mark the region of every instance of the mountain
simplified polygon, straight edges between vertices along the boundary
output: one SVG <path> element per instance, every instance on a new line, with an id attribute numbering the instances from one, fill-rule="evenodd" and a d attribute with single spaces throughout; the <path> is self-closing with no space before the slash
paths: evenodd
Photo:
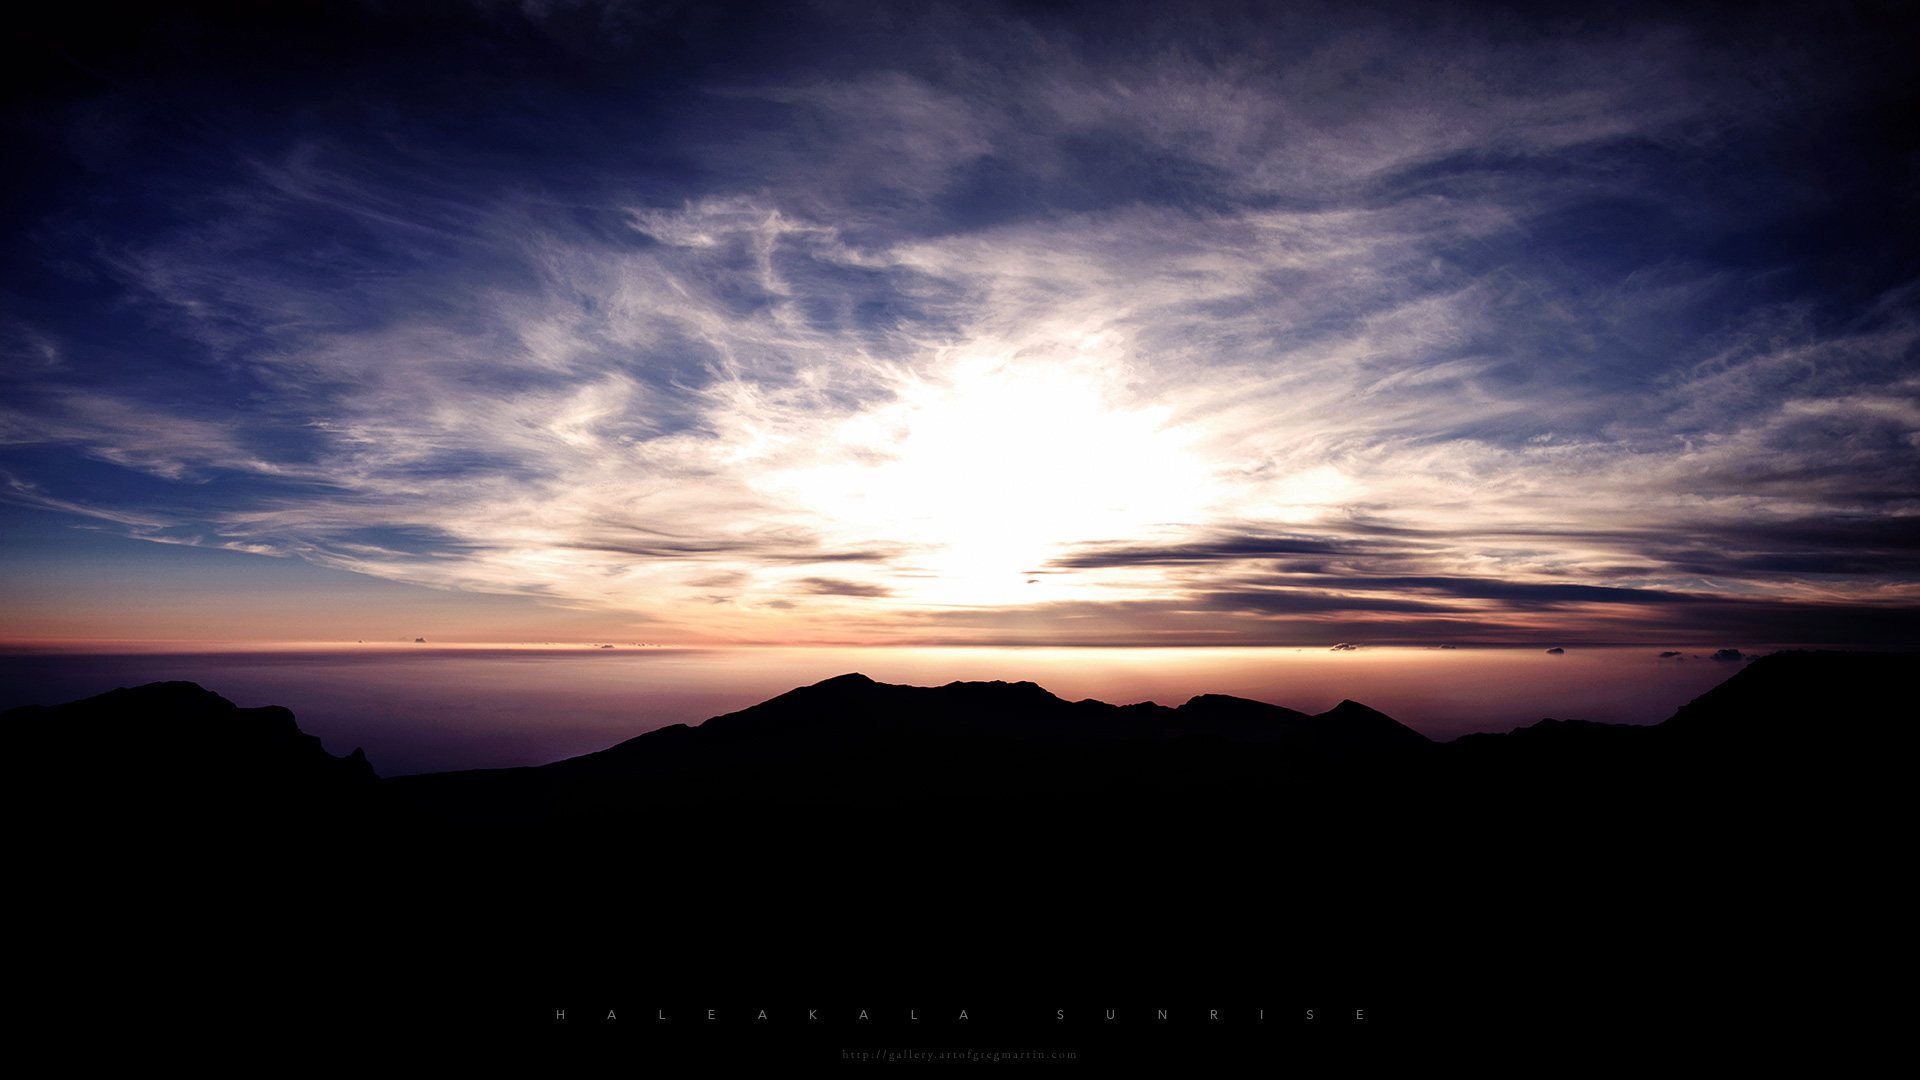
<path id="1" fill-rule="evenodd" d="M 1268 703 L 1218 695 L 1199 695 L 1176 709 L 1150 703 L 1116 706 L 1088 699 L 1070 704 L 1030 682 L 957 682 L 934 688 L 881 684 L 855 672 L 798 689 L 742 711 L 713 718 L 698 726 L 699 739 L 713 743 L 765 739 L 845 741 L 895 737 L 987 738 L 1076 741 L 1210 737 L 1239 742 L 1270 742 L 1293 739 L 1348 748 L 1375 744 L 1424 745 L 1429 739 L 1351 701 L 1318 718 Z M 588 758 L 617 757 L 646 751 L 649 736 L 642 736 Z"/>
<path id="2" fill-rule="evenodd" d="M 1781 654 L 1755 661 L 1660 725 L 1633 727 L 1560 720 L 1439 745 L 1352 701 L 1316 716 L 1211 694 L 1173 708 L 1064 701 L 1027 682 L 905 687 L 844 675 L 696 725 L 661 728 L 596 753 L 540 767 L 376 780 L 363 755 L 330 757 L 280 709 L 241 709 L 191 684 L 161 684 L 4 716 L 14 760 L 22 925 L 37 928 L 17 967 L 23 985 L 78 992 L 103 987 L 161 993 L 182 985 L 247 986 L 265 994 L 528 994 L 658 988 L 688 995 L 1005 994 L 1138 1001 L 1296 990 L 1422 1003 L 1530 1001 L 1574 1008 L 1773 987 L 1788 966 L 1825 963 L 1810 926 L 1841 924 L 1791 883 L 1821 880 L 1846 896 L 1860 869 L 1836 838 L 1893 819 L 1859 810 L 1896 789 L 1861 781 L 1897 727 L 1915 663 L 1911 655 Z"/>
<path id="3" fill-rule="evenodd" d="M 0 718 L 16 760 L 34 763 L 16 782 L 16 792 L 44 805 L 50 801 L 83 818 L 103 817 L 122 827 L 141 823 L 130 811 L 136 808 L 149 819 L 212 814 L 233 823 L 287 817 L 330 821 L 356 803 L 375 799 L 379 779 L 359 747 L 344 759 L 325 753 L 320 740 L 299 730 L 292 712 L 280 705 L 245 709 L 191 682 L 167 682 L 115 690 L 92 698 L 50 707 L 28 706 L 6 711 Z"/>
<path id="4" fill-rule="evenodd" d="M 1745 744 L 1776 743 L 1781 739 L 1827 744 L 1876 739 L 1899 724 L 1898 717 L 1911 715 L 1916 677 L 1920 677 L 1920 660 L 1913 654 L 1793 651 L 1773 654 L 1752 662 L 1724 682 L 1684 706 L 1659 727 L 1677 737 L 1698 740 L 1730 740 Z"/>
<path id="5" fill-rule="evenodd" d="M 1427 749 L 1430 740 L 1373 709 L 1348 701 L 1317 717 L 1262 702 L 1217 695 L 1201 695 L 1174 709 L 1151 703 L 1116 706 L 1092 700 L 1066 702 L 1030 682 L 957 682 L 938 687 L 894 686 L 849 673 L 692 726 L 672 724 L 602 751 L 531 769 L 483 770 L 398 778 L 391 784 L 427 812 L 458 820 L 513 824 L 641 815 L 682 804 L 754 814 L 763 806 L 901 806 L 952 803 L 977 812 L 990 805 L 1120 798 L 1131 803 L 1142 790 L 1208 788 L 1208 798 L 1284 776 L 1356 759 Z"/>

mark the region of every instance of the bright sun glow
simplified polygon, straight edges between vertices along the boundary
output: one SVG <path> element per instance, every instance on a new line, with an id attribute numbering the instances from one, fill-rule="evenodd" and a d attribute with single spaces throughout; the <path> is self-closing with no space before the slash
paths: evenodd
<path id="1" fill-rule="evenodd" d="M 1075 355 L 1065 363 L 974 348 L 955 358 L 943 380 L 907 384 L 894 404 L 845 424 L 838 439 L 847 454 L 836 464 L 784 474 L 775 480 L 778 489 L 833 523 L 849 539 L 898 543 L 918 550 L 911 571 L 883 582 L 898 596 L 922 602 L 989 605 L 1063 598 L 1070 586 L 1058 577 L 1032 574 L 1066 543 L 1127 538 L 1154 524 L 1191 520 L 1203 507 L 1211 486 L 1208 470 L 1188 451 L 1189 434 L 1167 424 L 1168 409 L 1126 407 L 1116 401 L 1121 373 L 1101 335 L 1090 335 L 1076 342 Z"/>

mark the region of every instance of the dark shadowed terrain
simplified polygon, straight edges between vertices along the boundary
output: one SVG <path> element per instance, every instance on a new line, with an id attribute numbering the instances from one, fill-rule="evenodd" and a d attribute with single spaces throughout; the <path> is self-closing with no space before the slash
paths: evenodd
<path id="1" fill-rule="evenodd" d="M 238 988 L 267 995 L 546 995 L 593 992 L 996 995 L 998 999 L 1093 994 L 1115 999 L 1318 993 L 1461 1008 L 1468 1002 L 1611 1017 L 1749 992 L 1789 968 L 1823 963 L 1813 935 L 1776 931 L 1815 916 L 1798 884 L 1848 880 L 1831 826 L 1877 812 L 1884 794 L 1847 781 L 1899 712 L 1912 655 L 1786 652 L 1758 660 L 1655 727 L 1614 726 L 1569 720 L 1438 744 L 1353 701 L 1316 717 L 1245 699 L 1202 695 L 1177 708 L 1062 701 L 1029 682 L 899 687 L 848 674 L 700 724 L 656 730 L 598 753 L 534 768 L 377 779 L 363 756 L 331 757 L 280 708 L 242 709 L 191 683 L 162 683 L 4 715 L 14 756 L 20 860 L 35 928 L 20 971 L 31 984 L 55 991 L 150 994 Z"/>

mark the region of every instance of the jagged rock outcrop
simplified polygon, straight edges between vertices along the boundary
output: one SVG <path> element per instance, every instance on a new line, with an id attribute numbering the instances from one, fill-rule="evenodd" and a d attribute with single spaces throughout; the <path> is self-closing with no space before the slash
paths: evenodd
<path id="1" fill-rule="evenodd" d="M 292 712 L 280 705 L 245 709 L 191 682 L 167 682 L 119 689 L 88 699 L 54 706 L 25 706 L 0 715 L 8 739 L 19 759 L 34 763 L 17 781 L 16 792 L 44 810 L 82 820 L 112 816 L 125 826 L 150 827 L 182 817 L 218 817 L 225 827 L 268 827 L 295 818 L 306 820 L 351 814 L 380 796 L 379 779 L 360 747 L 343 759 L 326 753 L 319 738 L 300 731 Z"/>

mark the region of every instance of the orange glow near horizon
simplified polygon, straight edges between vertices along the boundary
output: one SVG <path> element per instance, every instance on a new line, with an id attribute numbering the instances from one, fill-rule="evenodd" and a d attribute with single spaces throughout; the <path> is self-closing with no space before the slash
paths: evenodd
<path id="1" fill-rule="evenodd" d="M 285 705 L 335 753 L 363 745 L 383 774 L 537 764 L 599 749 L 668 723 L 696 723 L 850 671 L 890 684 L 938 685 L 956 681 L 1030 681 L 1067 700 L 1090 698 L 1120 704 L 1151 700 L 1174 707 L 1198 694 L 1228 694 L 1319 713 L 1346 699 L 1361 701 L 1438 740 L 1474 731 L 1505 731 L 1549 716 L 1625 723 L 1655 723 L 1739 669 L 1690 649 L 1674 660 L 1647 648 L 1569 648 L 1561 655 L 1521 648 L 1365 648 L 1339 651 L 1299 648 L 661 648 L 521 645 L 316 643 L 297 648 L 243 642 L 209 649 L 188 643 L 125 642 L 81 652 L 42 645 L 30 651 L 0 645 L 0 685 L 11 697 L 0 705 L 51 704 L 151 681 L 192 680 L 244 706 Z"/>

